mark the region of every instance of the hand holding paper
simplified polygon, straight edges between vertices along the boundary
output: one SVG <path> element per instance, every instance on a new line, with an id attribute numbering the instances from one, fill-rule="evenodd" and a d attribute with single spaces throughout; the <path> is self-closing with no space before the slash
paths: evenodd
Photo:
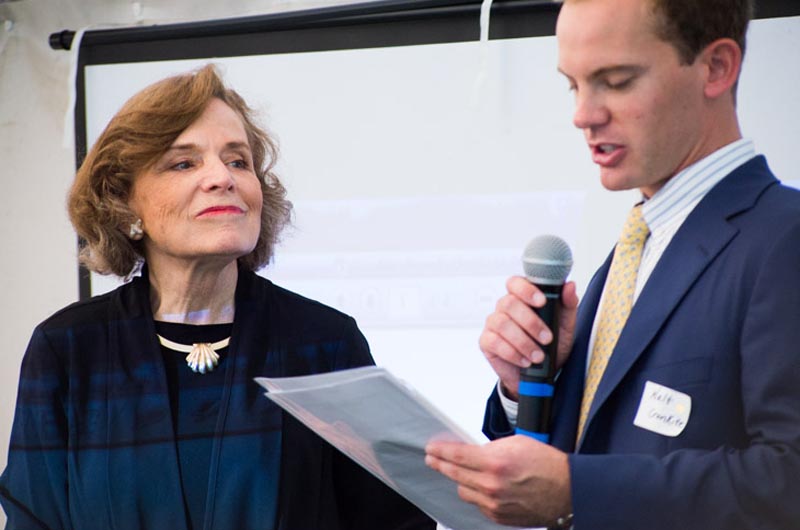
<path id="1" fill-rule="evenodd" d="M 549 526 L 559 518 L 571 512 L 569 467 L 566 453 L 526 436 L 517 435 L 497 440 L 481 446 L 449 442 L 432 442 L 427 449 L 426 463 L 458 483 L 461 498 L 476 505 L 490 519 L 506 525 Z"/>
<path id="2" fill-rule="evenodd" d="M 425 447 L 430 441 L 474 442 L 423 397 L 383 369 L 373 366 L 309 376 L 276 379 L 256 378 L 257 382 L 268 390 L 265 395 L 338 449 L 368 470 L 443 525 L 455 530 L 509 530 L 508 526 L 502 526 L 484 517 L 476 507 L 459 499 L 456 483 L 425 465 Z"/>

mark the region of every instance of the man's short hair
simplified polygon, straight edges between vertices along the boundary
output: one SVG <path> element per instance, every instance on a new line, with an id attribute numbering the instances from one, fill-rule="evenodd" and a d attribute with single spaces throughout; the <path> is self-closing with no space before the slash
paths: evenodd
<path id="1" fill-rule="evenodd" d="M 683 63 L 692 64 L 701 51 L 711 43 L 720 38 L 730 38 L 737 42 L 744 55 L 746 36 L 748 24 L 754 13 L 754 0 L 649 0 L 652 4 L 656 20 L 656 31 L 658 36 L 675 47 Z"/>

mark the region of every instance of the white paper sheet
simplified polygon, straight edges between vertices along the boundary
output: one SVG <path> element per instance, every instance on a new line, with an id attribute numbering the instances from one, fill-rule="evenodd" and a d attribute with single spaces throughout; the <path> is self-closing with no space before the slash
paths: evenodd
<path id="1" fill-rule="evenodd" d="M 512 528 L 491 522 L 473 505 L 464 502 L 458 497 L 456 484 L 424 464 L 424 447 L 431 440 L 440 439 L 475 443 L 462 430 L 428 402 L 423 396 L 382 368 L 371 366 L 361 368 L 293 378 L 255 378 L 268 391 L 265 395 L 337 448 L 428 514 L 442 525 L 454 530 L 508 530 Z"/>

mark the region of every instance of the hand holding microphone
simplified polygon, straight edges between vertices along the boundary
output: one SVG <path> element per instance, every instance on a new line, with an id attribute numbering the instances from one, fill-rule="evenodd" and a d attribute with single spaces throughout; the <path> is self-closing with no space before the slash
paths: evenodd
<path id="1" fill-rule="evenodd" d="M 495 310 L 488 316 L 480 338 L 480 348 L 489 363 L 500 378 L 503 394 L 516 401 L 520 400 L 518 390 L 524 371 L 527 382 L 537 383 L 530 377 L 546 377 L 545 384 L 552 384 L 557 369 L 564 363 L 571 349 L 578 305 L 574 282 L 563 283 L 572 267 L 572 253 L 566 243 L 552 236 L 542 236 L 531 241 L 523 253 L 523 266 L 527 276 L 512 276 L 506 283 L 507 294 L 499 299 Z M 531 433 L 536 432 L 537 424 L 549 424 L 549 418 L 531 423 L 525 420 L 531 416 L 528 398 L 520 406 L 523 418 L 520 428 Z M 535 417 L 546 408 L 538 405 L 549 405 L 549 396 L 533 396 L 533 407 L 541 412 L 533 412 Z M 551 291 L 551 299 L 542 291 Z M 523 390 L 529 390 L 528 385 L 523 385 Z"/>
<path id="2" fill-rule="evenodd" d="M 544 358 L 542 362 L 533 364 L 520 370 L 519 393 L 519 403 L 516 432 L 536 439 L 544 443 L 549 443 L 550 416 L 559 339 L 559 324 L 561 304 L 561 296 L 564 283 L 572 267 L 572 255 L 569 246 L 559 238 L 550 234 L 534 238 L 525 249 L 522 260 L 526 279 L 539 288 L 546 298 L 545 304 L 533 310 L 551 331 L 552 341 L 542 347 Z"/>

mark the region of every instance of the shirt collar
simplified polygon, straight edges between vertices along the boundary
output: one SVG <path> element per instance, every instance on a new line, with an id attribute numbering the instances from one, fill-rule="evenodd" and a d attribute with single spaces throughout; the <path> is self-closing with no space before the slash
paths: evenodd
<path id="1" fill-rule="evenodd" d="M 665 185 L 652 196 L 649 200 L 645 200 L 642 210 L 643 216 L 652 233 L 684 213 L 688 214 L 714 186 L 737 167 L 753 158 L 756 154 L 752 140 L 740 139 L 721 148 L 684 169 L 667 181 Z"/>

